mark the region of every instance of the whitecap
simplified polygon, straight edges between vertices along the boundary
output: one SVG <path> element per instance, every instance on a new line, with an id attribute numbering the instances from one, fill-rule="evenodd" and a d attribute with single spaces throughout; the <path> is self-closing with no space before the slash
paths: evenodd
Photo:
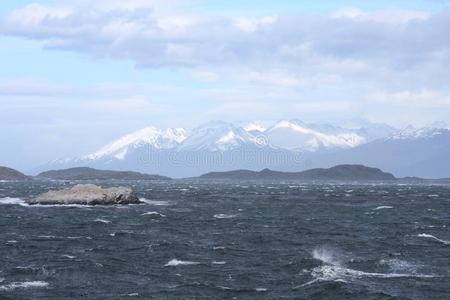
<path id="1" fill-rule="evenodd" d="M 319 281 L 325 281 L 346 282 L 364 277 L 375 278 L 434 278 L 434 275 L 430 275 L 411 273 L 386 273 L 366 272 L 347 268 L 343 266 L 338 256 L 334 251 L 328 249 L 321 248 L 313 250 L 313 258 L 320 260 L 325 264 L 311 270 L 311 274 L 314 279 L 298 287 L 309 285 Z"/>
<path id="2" fill-rule="evenodd" d="M 111 221 L 103 219 L 97 218 L 99 219 L 95 219 L 93 222 L 108 224 L 112 222 Z"/>
<path id="3" fill-rule="evenodd" d="M 83 204 L 37 204 L 29 205 L 28 203 L 24 202 L 24 205 L 21 206 L 33 207 L 38 208 L 36 207 L 43 208 L 76 208 L 89 209 L 94 207 L 95 206 Z M 111 207 L 112 206 L 99 205 L 95 207 Z"/>
<path id="4" fill-rule="evenodd" d="M 331 249 L 320 247 L 322 248 L 318 248 L 314 249 L 312 254 L 314 258 L 323 262 L 324 263 L 333 265 L 337 265 L 341 264 L 341 259 L 340 259 L 335 251 Z"/>
<path id="5" fill-rule="evenodd" d="M 63 258 L 73 259 L 77 257 L 76 256 L 68 255 L 62 255 Z"/>
<path id="6" fill-rule="evenodd" d="M 398 259 L 381 259 L 379 263 L 383 265 L 387 265 L 392 268 L 395 269 L 409 269 L 414 266 L 410 263 L 406 261 Z"/>
<path id="7" fill-rule="evenodd" d="M 389 209 L 393 209 L 393 207 L 391 206 L 379 206 L 373 209 L 374 210 Z"/>
<path id="8" fill-rule="evenodd" d="M 166 267 L 171 266 L 188 265 L 197 265 L 201 263 L 197 262 L 189 261 L 184 261 L 176 259 L 172 259 L 164 266 Z"/>
<path id="9" fill-rule="evenodd" d="M 325 281 L 349 280 L 356 279 L 363 277 L 380 278 L 434 278 L 434 275 L 430 275 L 407 273 L 380 273 L 366 272 L 343 267 L 339 266 L 331 265 L 324 265 L 319 267 L 314 268 L 311 273 L 314 278 L 318 280 Z"/>
<path id="10" fill-rule="evenodd" d="M 67 239 L 73 239 L 71 240 L 80 239 L 85 239 L 92 240 L 92 237 L 88 236 L 68 236 Z"/>
<path id="11" fill-rule="evenodd" d="M 165 215 L 157 212 L 151 211 L 152 212 L 147 212 L 140 215 L 144 216 L 153 216 L 166 217 Z"/>
<path id="12" fill-rule="evenodd" d="M 139 200 L 144 203 L 147 204 L 157 206 L 167 206 L 171 205 L 170 202 L 166 201 L 151 200 L 144 198 L 140 198 Z"/>
<path id="13" fill-rule="evenodd" d="M 51 239 L 58 238 L 57 236 L 51 235 L 40 235 L 36 237 L 41 238 Z"/>
<path id="14" fill-rule="evenodd" d="M 7 197 L 5 198 L 0 198 L 0 204 L 7 205 L 17 205 L 24 206 L 28 206 L 30 205 L 23 200 L 19 198 L 15 198 Z"/>
<path id="15" fill-rule="evenodd" d="M 41 288 L 46 287 L 49 285 L 47 282 L 41 281 L 30 281 L 26 282 L 15 282 L 5 285 L 0 286 L 0 290 L 5 290 L 5 291 L 17 289 L 37 288 Z"/>
<path id="16" fill-rule="evenodd" d="M 227 219 L 236 217 L 236 215 L 224 214 L 216 214 L 212 217 L 219 219 Z"/>
<path id="17" fill-rule="evenodd" d="M 418 234 L 418 237 L 420 237 L 432 239 L 446 245 L 450 245 L 450 241 L 443 240 L 436 237 L 432 235 L 423 233 L 422 234 Z"/>

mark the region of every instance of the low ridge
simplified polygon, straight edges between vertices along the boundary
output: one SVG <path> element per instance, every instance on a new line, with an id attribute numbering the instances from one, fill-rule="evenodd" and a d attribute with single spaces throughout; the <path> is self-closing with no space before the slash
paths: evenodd
<path id="1" fill-rule="evenodd" d="M 37 178 L 41 179 L 64 180 L 131 180 L 170 180 L 170 178 L 165 176 L 145 174 L 136 172 L 128 171 L 123 171 L 101 170 L 91 168 L 87 167 L 79 167 L 77 168 L 73 168 L 58 170 L 52 170 L 40 173 Z"/>
<path id="2" fill-rule="evenodd" d="M 24 174 L 14 169 L 6 167 L 0 166 L 0 180 L 28 180 L 31 178 Z"/>
<path id="3" fill-rule="evenodd" d="M 326 169 L 320 168 L 307 170 L 300 172 L 283 172 L 266 169 L 259 172 L 247 170 L 238 170 L 226 172 L 213 172 L 202 175 L 198 178 L 205 179 L 249 179 L 298 180 L 350 180 L 354 181 L 359 180 L 395 180 L 396 178 L 390 173 L 383 172 L 382 170 L 361 165 L 340 165 Z"/>

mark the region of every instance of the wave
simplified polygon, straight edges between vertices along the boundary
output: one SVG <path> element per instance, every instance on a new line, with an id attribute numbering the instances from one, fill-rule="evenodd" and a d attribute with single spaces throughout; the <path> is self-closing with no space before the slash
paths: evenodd
<path id="1" fill-rule="evenodd" d="M 16 198 L 6 197 L 4 198 L 0 198 L 0 204 L 7 205 L 14 205 L 27 206 L 31 206 L 23 200 L 19 198 Z"/>
<path id="2" fill-rule="evenodd" d="M 64 236 L 46 235 L 38 235 L 37 238 L 50 239 L 61 239 L 76 240 L 83 239 L 92 240 L 92 237 L 88 236 Z"/>
<path id="3" fill-rule="evenodd" d="M 339 266 L 329 265 L 324 265 L 319 267 L 314 268 L 311 273 L 314 278 L 320 280 L 329 281 L 344 280 L 342 281 L 348 280 L 355 279 L 363 277 L 382 278 L 434 278 L 434 275 L 417 274 L 403 273 L 384 273 L 366 272 L 343 267 Z"/>
<path id="4" fill-rule="evenodd" d="M 380 206 L 373 209 L 374 210 L 389 209 L 393 209 L 393 207 L 391 206 Z"/>
<path id="5" fill-rule="evenodd" d="M 164 266 L 167 267 L 171 266 L 188 265 L 197 265 L 201 263 L 197 262 L 189 261 L 184 261 L 176 259 L 172 259 Z"/>
<path id="6" fill-rule="evenodd" d="M 93 222 L 108 224 L 112 222 L 111 221 L 103 219 L 97 218 L 99 219 L 95 219 Z"/>
<path id="7" fill-rule="evenodd" d="M 157 206 L 168 206 L 172 204 L 168 201 L 165 201 L 151 200 L 144 198 L 140 198 L 139 200 L 144 203 L 147 204 Z"/>
<path id="8" fill-rule="evenodd" d="M 413 264 L 407 261 L 399 259 L 393 258 L 395 259 L 383 259 L 379 261 L 379 264 L 382 265 L 388 266 L 390 270 L 391 270 L 395 273 L 397 272 L 401 272 L 416 273 L 418 265 L 417 264 Z"/>
<path id="9" fill-rule="evenodd" d="M 339 265 L 341 264 L 341 260 L 338 256 L 337 252 L 331 249 L 325 248 L 317 248 L 313 250 L 312 254 L 313 258 L 321 261 L 324 263 L 334 265 Z"/>
<path id="10" fill-rule="evenodd" d="M 212 217 L 219 219 L 227 219 L 236 217 L 236 215 L 224 214 L 216 214 Z"/>
<path id="11" fill-rule="evenodd" d="M 49 284 L 47 282 L 41 281 L 29 281 L 25 282 L 15 282 L 5 285 L 0 286 L 0 290 L 8 291 L 10 290 L 19 289 L 36 288 L 40 288 L 47 287 Z"/>
<path id="12" fill-rule="evenodd" d="M 422 234 L 418 234 L 418 237 L 420 237 L 432 239 L 445 245 L 450 245 L 450 241 L 443 240 L 436 237 L 432 235 L 423 233 Z"/>
<path id="13" fill-rule="evenodd" d="M 154 211 L 150 211 L 152 212 L 147 212 L 140 215 L 144 216 L 153 216 L 166 217 L 165 215 Z"/>
<path id="14" fill-rule="evenodd" d="M 0 198 L 0 205 L 18 205 L 26 207 L 38 207 L 42 208 L 57 207 L 69 207 L 86 208 L 90 208 L 94 206 L 75 204 L 57 204 L 47 205 L 35 204 L 31 205 L 22 199 L 18 198 L 6 197 L 4 198 Z"/>
<path id="15" fill-rule="evenodd" d="M 341 262 L 339 255 L 335 252 L 328 249 L 320 248 L 314 250 L 312 254 L 314 258 L 321 261 L 323 265 L 316 267 L 311 270 L 311 274 L 314 279 L 300 286 L 296 287 L 297 288 L 313 284 L 320 281 L 325 281 L 346 282 L 362 278 L 433 278 L 437 276 L 433 275 L 429 275 L 412 273 L 386 273 L 366 272 L 345 267 Z"/>

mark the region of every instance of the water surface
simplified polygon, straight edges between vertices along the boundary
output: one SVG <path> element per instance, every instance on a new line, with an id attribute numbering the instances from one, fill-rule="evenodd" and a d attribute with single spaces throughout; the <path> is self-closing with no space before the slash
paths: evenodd
<path id="1" fill-rule="evenodd" d="M 141 205 L 106 207 L 31 207 L 24 204 L 23 199 L 70 183 L 46 182 L 0 183 L 0 299 L 316 299 L 450 299 L 450 186 L 425 186 L 365 184 L 332 184 L 318 185 L 295 182 L 278 183 L 264 182 L 205 182 L 173 181 L 169 182 L 120 182 L 131 187 L 146 201 Z M 118 182 L 98 182 L 104 186 L 118 185 Z"/>

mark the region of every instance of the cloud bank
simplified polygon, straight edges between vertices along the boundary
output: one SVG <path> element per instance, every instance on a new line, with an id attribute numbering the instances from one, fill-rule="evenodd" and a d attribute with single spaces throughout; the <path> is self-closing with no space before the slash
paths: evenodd
<path id="1" fill-rule="evenodd" d="M 239 73 L 242 80 L 285 86 L 307 86 L 311 84 L 340 84 L 356 81 L 368 84 L 373 88 L 392 89 L 411 89 L 418 86 L 422 88 L 437 89 L 447 84 L 447 80 L 443 78 L 450 66 L 450 39 L 448 33 L 450 26 L 450 11 L 432 14 L 420 11 L 392 10 L 366 12 L 352 8 L 339 10 L 328 15 L 296 14 L 258 17 L 250 16 L 222 16 L 195 12 L 191 7 L 195 1 L 136 1 L 98 1 L 94 4 L 84 1 L 70 1 L 51 6 L 32 4 L 10 13 L 1 20 L 0 29 L 2 34 L 22 37 L 42 41 L 46 48 L 78 52 L 97 57 L 133 60 L 139 68 L 174 68 L 191 69 L 200 78 L 216 80 L 222 77 L 234 77 L 230 73 Z"/>

